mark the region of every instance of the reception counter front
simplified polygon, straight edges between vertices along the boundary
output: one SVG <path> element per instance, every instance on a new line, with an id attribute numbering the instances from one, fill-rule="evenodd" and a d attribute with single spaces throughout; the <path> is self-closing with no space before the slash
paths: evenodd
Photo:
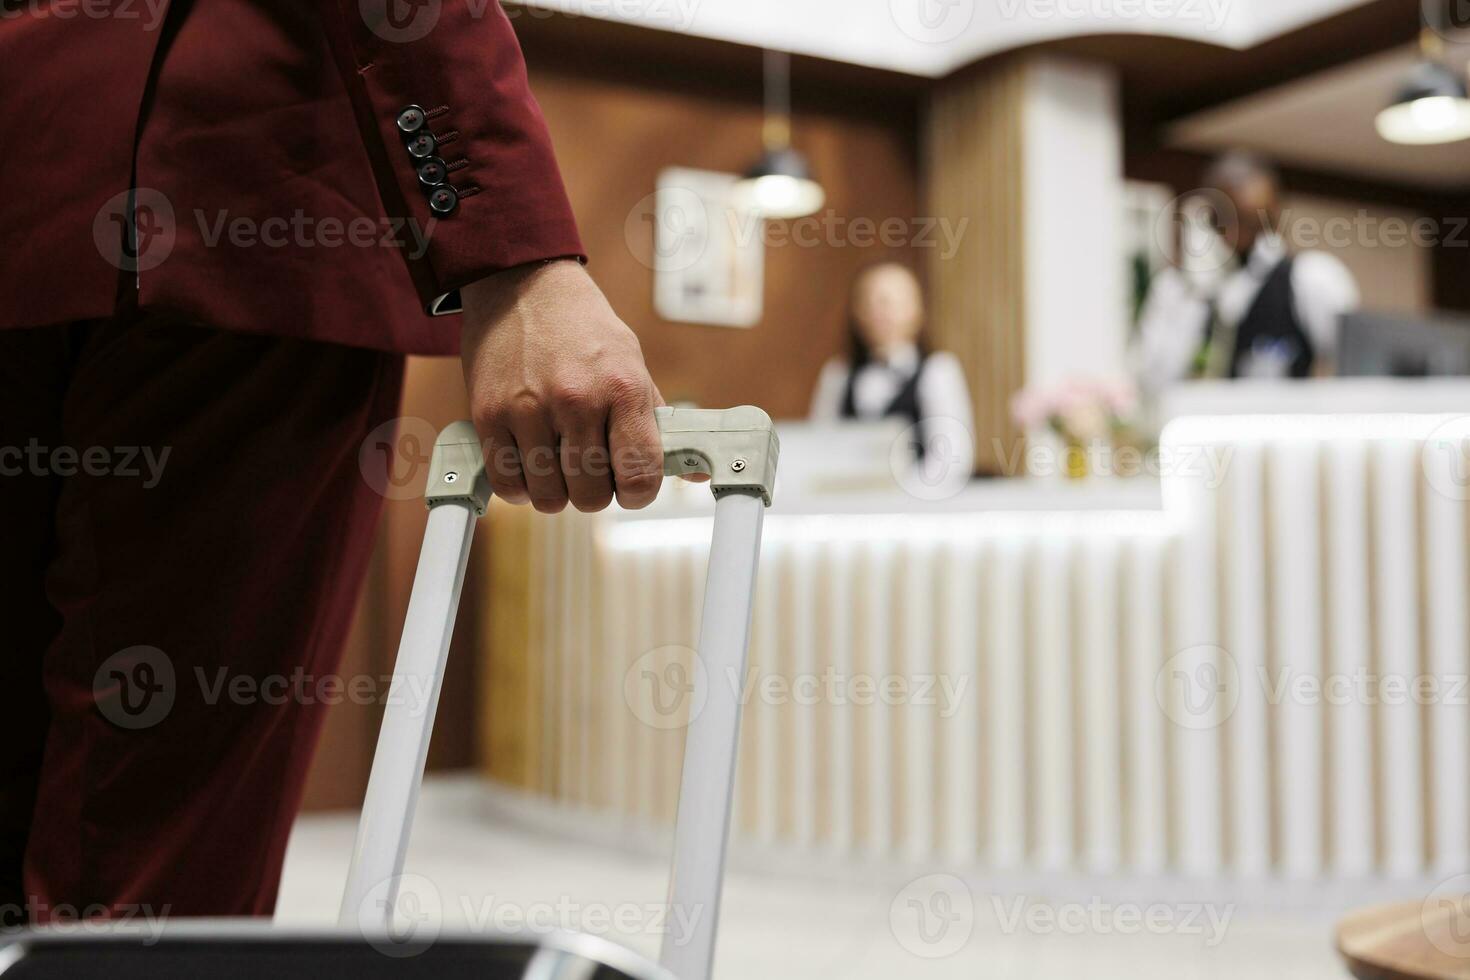
<path id="1" fill-rule="evenodd" d="M 491 776 L 572 809 L 647 827 L 672 821 L 684 724 L 704 684 L 735 684 L 746 698 L 735 834 L 748 845 L 916 862 L 937 858 L 994 869 L 1147 875 L 1424 878 L 1463 867 L 1470 854 L 1470 627 L 1466 627 L 1468 455 L 1470 384 L 1329 383 L 1201 387 L 1172 394 L 1154 477 L 981 481 L 935 501 L 894 489 L 844 492 L 783 485 L 768 517 L 749 669 L 744 677 L 705 677 L 693 650 L 711 506 L 705 489 L 674 484 L 648 512 L 546 517 L 499 505 L 493 509 L 483 694 L 484 750 Z"/>

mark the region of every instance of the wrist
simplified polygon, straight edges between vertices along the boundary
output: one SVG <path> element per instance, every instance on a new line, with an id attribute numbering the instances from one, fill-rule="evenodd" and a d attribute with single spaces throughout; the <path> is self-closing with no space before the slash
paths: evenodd
<path id="1" fill-rule="evenodd" d="M 574 257 L 557 257 L 524 264 L 505 269 L 462 287 L 467 310 L 471 302 L 477 305 L 494 304 L 519 295 L 546 280 L 561 281 L 585 277 L 581 262 Z"/>

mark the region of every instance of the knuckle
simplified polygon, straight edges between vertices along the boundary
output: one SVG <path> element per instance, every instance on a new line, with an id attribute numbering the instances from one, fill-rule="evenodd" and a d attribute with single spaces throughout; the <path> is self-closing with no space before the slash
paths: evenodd
<path id="1" fill-rule="evenodd" d="M 551 390 L 551 402 L 555 413 L 579 415 L 590 413 L 596 406 L 596 399 L 585 385 L 569 382 L 559 382 Z"/>

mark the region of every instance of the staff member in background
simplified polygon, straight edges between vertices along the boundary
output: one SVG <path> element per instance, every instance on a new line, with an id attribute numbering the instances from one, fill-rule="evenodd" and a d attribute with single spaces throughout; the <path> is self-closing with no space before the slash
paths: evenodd
<path id="1" fill-rule="evenodd" d="M 1279 178 L 1269 165 L 1252 155 L 1234 152 L 1218 160 L 1205 175 L 1205 193 L 1213 198 L 1210 217 L 1232 255 L 1221 279 L 1208 284 L 1195 281 L 1181 268 L 1167 267 L 1154 278 L 1140 316 L 1138 355 L 1140 382 L 1145 389 L 1156 390 L 1176 381 L 1194 378 L 1286 377 L 1301 378 L 1330 372 L 1341 317 L 1359 307 L 1359 291 L 1351 274 L 1336 256 L 1314 250 L 1291 255 L 1278 231 L 1282 217 Z"/>
<path id="2" fill-rule="evenodd" d="M 974 462 L 971 401 L 961 365 L 951 353 L 930 351 L 923 340 L 925 305 L 921 285 L 913 272 L 904 265 L 889 261 L 867 267 L 854 279 L 849 306 L 849 357 L 829 360 L 820 374 L 810 413 L 812 421 L 901 419 L 913 426 L 915 454 L 928 466 L 941 465 L 947 473 L 972 473 Z"/>

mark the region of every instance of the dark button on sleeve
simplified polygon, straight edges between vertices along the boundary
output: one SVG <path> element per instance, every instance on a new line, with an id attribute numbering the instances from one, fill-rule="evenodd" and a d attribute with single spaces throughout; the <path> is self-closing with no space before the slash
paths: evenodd
<path id="1" fill-rule="evenodd" d="M 428 195 L 428 201 L 430 208 L 437 216 L 449 216 L 456 208 L 459 201 L 459 194 L 452 186 L 443 185 L 434 188 Z"/>
<path id="2" fill-rule="evenodd" d="M 418 178 L 422 186 L 426 188 L 432 188 L 446 181 L 448 172 L 446 162 L 438 157 L 432 157 L 421 162 L 417 169 Z"/>
<path id="3" fill-rule="evenodd" d="M 425 110 L 417 105 L 410 105 L 401 110 L 397 116 L 396 125 L 400 132 L 406 135 L 411 135 L 421 131 L 427 119 Z"/>
<path id="4" fill-rule="evenodd" d="M 437 148 L 437 141 L 431 132 L 425 131 L 420 131 L 408 139 L 406 145 L 409 153 L 415 160 L 425 160 L 434 155 Z"/>

